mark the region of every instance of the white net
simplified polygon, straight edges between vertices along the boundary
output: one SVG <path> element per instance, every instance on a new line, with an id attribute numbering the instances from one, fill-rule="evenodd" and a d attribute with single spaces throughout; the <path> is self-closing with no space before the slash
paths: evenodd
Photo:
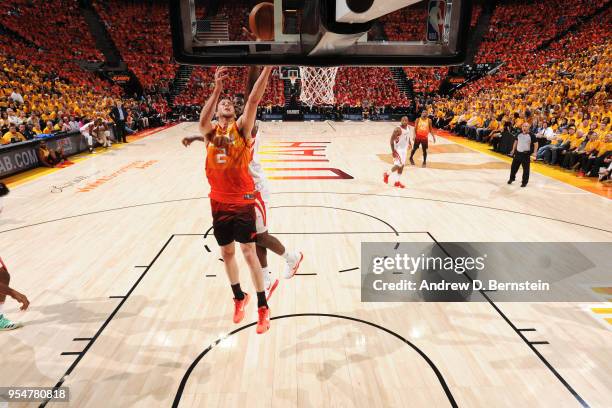
<path id="1" fill-rule="evenodd" d="M 303 103 L 311 107 L 314 105 L 325 104 L 335 104 L 334 87 L 338 67 L 300 67 L 301 86 L 300 99 Z"/>

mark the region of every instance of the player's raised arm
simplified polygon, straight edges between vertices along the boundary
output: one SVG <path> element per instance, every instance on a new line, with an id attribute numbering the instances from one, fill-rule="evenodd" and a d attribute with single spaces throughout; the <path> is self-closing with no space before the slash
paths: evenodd
<path id="1" fill-rule="evenodd" d="M 207 135 L 212 130 L 212 126 L 211 122 L 215 112 L 217 101 L 223 89 L 223 82 L 228 76 L 228 67 L 218 67 L 215 73 L 215 86 L 213 91 L 203 108 L 200 115 L 200 130 L 203 135 Z"/>
<path id="2" fill-rule="evenodd" d="M 246 101 L 249 98 L 255 83 L 260 75 L 262 68 L 259 66 L 249 66 L 247 77 L 247 80 L 244 92 L 244 97 Z"/>
<path id="3" fill-rule="evenodd" d="M 264 94 L 272 68 L 273 67 L 268 66 L 263 68 L 259 77 L 255 83 L 247 101 L 242 115 L 239 119 L 237 125 L 243 135 L 249 140 L 251 139 L 251 131 L 254 124 L 257 112 L 257 108 Z"/>
<path id="4" fill-rule="evenodd" d="M 262 68 L 261 66 L 254 65 L 248 67 L 247 80 L 245 86 L 244 93 L 244 97 L 247 101 L 255 83 L 260 75 Z M 262 40 L 253 32 L 252 32 L 245 27 L 242 27 L 242 31 L 249 41 L 257 41 Z"/>

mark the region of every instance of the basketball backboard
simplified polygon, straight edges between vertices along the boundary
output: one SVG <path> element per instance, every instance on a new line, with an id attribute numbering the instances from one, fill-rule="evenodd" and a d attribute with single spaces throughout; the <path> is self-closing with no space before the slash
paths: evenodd
<path id="1" fill-rule="evenodd" d="M 223 1 L 207 0 L 170 0 L 170 12 L 173 35 L 174 57 L 178 63 L 198 65 L 228 65 L 357 66 L 434 66 L 460 64 L 464 59 L 471 12 L 471 0 L 269 0 L 274 6 L 274 38 L 270 41 L 250 40 L 241 28 L 249 28 L 249 14 L 253 6 L 262 1 L 242 0 Z"/>

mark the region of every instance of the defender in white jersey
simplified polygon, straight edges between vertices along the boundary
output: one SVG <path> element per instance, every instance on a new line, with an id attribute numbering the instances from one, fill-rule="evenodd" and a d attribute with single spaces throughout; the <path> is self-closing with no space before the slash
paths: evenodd
<path id="1" fill-rule="evenodd" d="M 259 159 L 259 149 L 262 136 L 262 132 L 259 130 L 260 122 L 257 120 L 254 128 L 255 134 L 252 149 L 252 159 L 249 165 L 249 171 L 254 181 L 256 193 L 256 200 L 255 204 L 256 212 L 256 231 L 258 235 L 267 231 L 267 209 L 270 197 L 268 182 Z"/>
<path id="2" fill-rule="evenodd" d="M 288 279 L 294 276 L 303 258 L 302 252 L 288 252 L 280 241 L 274 236 L 268 233 L 268 211 L 270 199 L 270 192 L 267 179 L 260 161 L 259 153 L 259 149 L 262 139 L 262 133 L 260 129 L 260 122 L 256 121 L 252 134 L 254 140 L 252 148 L 252 159 L 249 165 L 249 171 L 254 181 L 256 191 L 255 210 L 256 216 L 257 250 L 257 254 L 261 264 L 264 275 L 264 281 L 266 289 L 271 293 L 276 287 L 278 280 L 273 281 L 271 272 L 268 267 L 267 256 L 267 248 L 285 258 L 286 262 L 284 274 L 284 278 Z M 242 105 L 239 98 L 235 98 L 234 103 L 237 111 L 241 111 Z"/>
<path id="3" fill-rule="evenodd" d="M 264 283 L 268 299 L 278 284 L 278 279 L 273 281 L 271 272 L 268 267 L 267 256 L 267 249 L 285 258 L 284 278 L 288 279 L 294 276 L 298 269 L 303 258 L 303 254 L 299 251 L 289 252 L 279 240 L 268 232 L 269 213 L 268 212 L 270 195 L 268 187 L 268 182 L 259 159 L 259 148 L 262 137 L 260 130 L 260 122 L 256 121 L 251 134 L 254 140 L 252 148 L 252 160 L 249 166 L 250 173 L 254 180 L 256 191 L 256 201 L 255 205 L 257 238 L 256 245 L 257 255 L 261 265 L 264 276 Z M 245 102 L 255 82 L 259 76 L 260 67 L 251 66 L 248 73 L 246 96 L 236 95 L 233 100 L 236 116 L 240 116 L 243 111 Z M 202 136 L 184 137 L 182 141 L 184 146 L 188 146 L 194 141 L 206 142 Z"/>
<path id="4" fill-rule="evenodd" d="M 383 176 L 383 181 L 389 185 L 389 181 L 394 187 L 405 188 L 405 186 L 399 181 L 406 162 L 407 153 L 412 144 L 412 130 L 408 124 L 408 118 L 405 116 L 401 118 L 401 122 L 399 127 L 395 128 L 390 140 L 390 144 L 393 160 L 393 166 L 390 173 L 385 172 Z"/>

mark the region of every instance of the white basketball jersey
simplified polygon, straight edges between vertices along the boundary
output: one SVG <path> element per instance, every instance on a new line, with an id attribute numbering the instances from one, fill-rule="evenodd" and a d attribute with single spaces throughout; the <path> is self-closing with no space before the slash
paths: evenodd
<path id="1" fill-rule="evenodd" d="M 399 128 L 401 131 L 399 138 L 395 139 L 394 142 L 394 146 L 396 151 L 400 152 L 404 152 L 407 150 L 408 146 L 408 142 L 410 133 L 410 129 L 409 127 L 405 129 L 400 126 Z"/>
<path id="2" fill-rule="evenodd" d="M 256 123 L 257 128 L 257 132 L 254 138 L 252 149 L 252 159 L 249 165 L 249 172 L 253 178 L 255 186 L 256 191 L 261 191 L 265 188 L 265 184 L 267 181 L 263 168 L 260 162 L 259 155 L 259 148 L 262 137 L 262 133 L 260 130 L 260 124 L 258 120 Z"/>

